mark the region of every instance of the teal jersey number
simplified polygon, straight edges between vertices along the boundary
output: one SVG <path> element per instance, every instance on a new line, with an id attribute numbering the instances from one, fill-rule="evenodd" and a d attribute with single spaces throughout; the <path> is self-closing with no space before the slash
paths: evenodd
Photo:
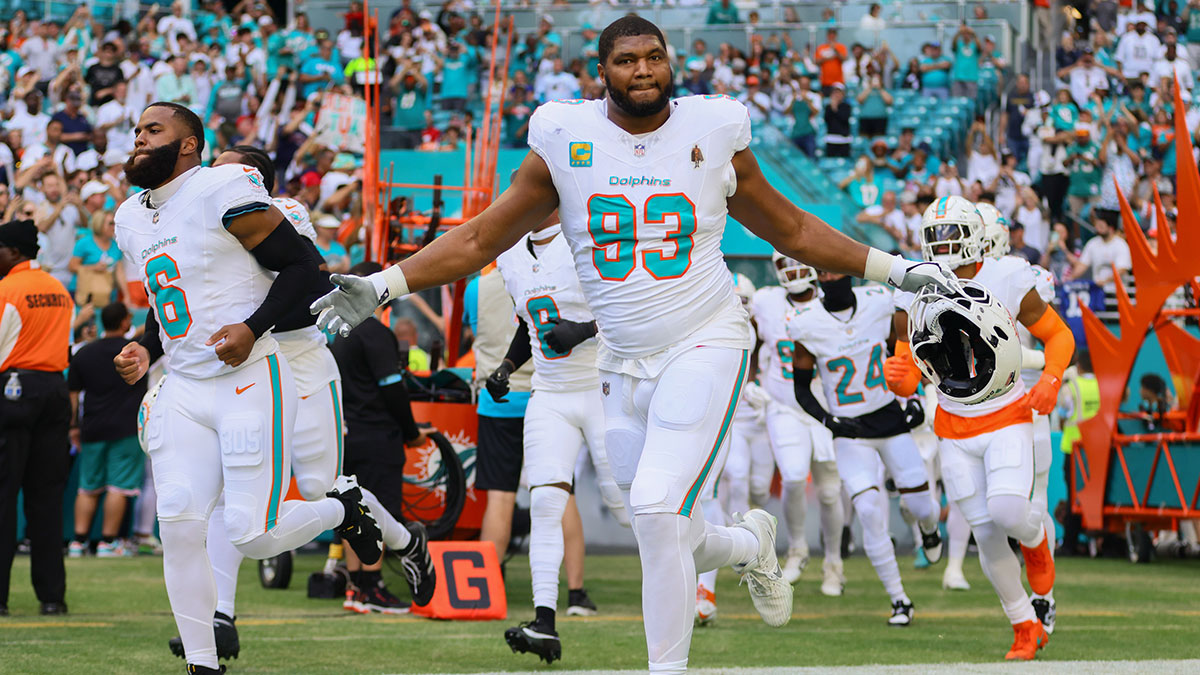
<path id="1" fill-rule="evenodd" d="M 588 230 L 593 240 L 593 263 L 601 279 L 609 281 L 624 281 L 636 267 L 635 252 L 637 241 L 637 215 L 634 207 L 624 195 L 596 195 L 588 199 Z M 651 276 L 659 280 L 680 278 L 690 266 L 697 222 L 694 204 L 683 193 L 652 195 L 646 202 L 644 212 L 644 225 L 666 225 L 668 217 L 674 217 L 679 223 L 675 229 L 664 234 L 662 241 L 674 243 L 674 250 L 668 253 L 666 249 L 644 250 L 641 255 L 641 264 Z"/>
<path id="2" fill-rule="evenodd" d="M 848 405 L 863 402 L 865 397 L 860 393 L 848 391 L 857 370 L 849 357 L 841 357 L 831 360 L 827 364 L 827 371 L 832 372 L 841 371 L 841 377 L 836 387 L 836 392 L 839 405 Z"/>
<path id="3" fill-rule="evenodd" d="M 154 298 L 157 321 L 169 339 L 178 339 L 186 336 L 192 324 L 185 291 L 169 283 L 180 279 L 178 264 L 168 254 L 161 254 L 147 261 L 145 270 L 150 292 Z"/>
<path id="4" fill-rule="evenodd" d="M 878 344 L 873 347 L 870 358 L 865 380 L 865 385 L 867 389 L 879 387 L 886 387 L 886 382 L 883 371 L 883 359 L 884 345 Z"/>
<path id="5" fill-rule="evenodd" d="M 794 342 L 789 340 L 779 340 L 776 345 L 778 357 L 779 357 L 782 377 L 787 380 L 794 379 L 793 370 L 793 360 Z"/>
<path id="6" fill-rule="evenodd" d="M 570 350 L 562 355 L 554 350 L 545 341 L 545 336 L 555 326 L 554 322 L 560 318 L 557 306 L 553 299 L 549 296 L 537 296 L 527 300 L 526 307 L 535 328 L 540 348 L 544 356 L 548 359 L 558 359 L 570 355 Z"/>

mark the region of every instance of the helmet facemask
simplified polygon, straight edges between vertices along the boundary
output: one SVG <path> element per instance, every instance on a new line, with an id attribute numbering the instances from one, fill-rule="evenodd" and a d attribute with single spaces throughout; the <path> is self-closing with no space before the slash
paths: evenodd
<path id="1" fill-rule="evenodd" d="M 943 263 L 953 269 L 972 262 L 980 262 L 982 258 L 980 235 L 972 225 L 959 222 L 934 222 L 921 225 L 921 246 L 923 260 Z"/>
<path id="2" fill-rule="evenodd" d="M 773 257 L 773 265 L 778 282 L 789 294 L 798 295 L 814 289 L 817 279 L 817 274 L 814 268 L 777 253 Z"/>

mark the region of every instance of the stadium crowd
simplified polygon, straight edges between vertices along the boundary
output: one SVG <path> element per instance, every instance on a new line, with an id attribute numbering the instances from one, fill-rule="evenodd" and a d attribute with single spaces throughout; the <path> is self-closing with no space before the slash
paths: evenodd
<path id="1" fill-rule="evenodd" d="M 1015 72 L 993 35 L 979 35 L 964 22 L 946 45 L 930 40 L 911 58 L 900 60 L 885 41 L 868 39 L 888 26 L 889 11 L 874 3 L 855 32 L 829 27 L 819 44 L 798 44 L 784 25 L 751 32 L 745 44 L 672 44 L 677 94 L 726 94 L 744 102 L 754 123 L 775 125 L 813 162 L 842 157 L 838 185 L 862 209 L 856 220 L 885 229 L 905 256 L 920 258 L 920 215 L 931 201 L 950 194 L 995 204 L 1010 224 L 1012 251 L 1050 270 L 1060 284 L 1082 281 L 1113 289 L 1113 266 L 1125 274 L 1131 269 L 1114 182 L 1129 200 L 1139 226 L 1153 238 L 1176 227 L 1173 94 L 1176 78 L 1187 106 L 1187 129 L 1200 128 L 1200 101 L 1192 97 L 1200 52 L 1200 0 L 1118 8 L 1115 2 L 1094 3 L 1090 14 L 1070 13 L 1062 36 L 1053 34 L 1046 0 L 1034 0 L 1034 41 L 1056 66 L 1042 89 L 1035 89 L 1028 74 Z M 490 18 L 465 0 L 417 8 L 407 0 L 382 14 L 377 55 L 362 6 L 351 0 L 340 24 L 315 26 L 298 10 L 290 20 L 260 2 L 178 1 L 114 22 L 99 22 L 83 4 L 65 21 L 30 21 L 23 10 L 15 10 L 0 31 L 0 209 L 3 222 L 32 219 L 39 233 L 38 262 L 67 288 L 79 308 L 73 323 L 75 352 L 104 336 L 120 342 L 147 301 L 140 284 L 130 283 L 112 232 L 114 210 L 133 190 L 121 170 L 133 148 L 133 127 L 147 103 L 157 100 L 183 103 L 205 119 L 205 161 L 240 143 L 263 146 L 275 161 L 277 194 L 294 198 L 309 208 L 329 270 L 342 273 L 364 259 L 360 202 L 362 157 L 317 143 L 314 131 L 324 92 L 359 97 L 373 76 L 383 82 L 384 147 L 438 151 L 460 149 L 475 133 L 489 81 Z M 494 85 L 503 89 L 502 142 L 508 148 L 524 148 L 530 116 L 540 103 L 561 98 L 601 98 L 606 90 L 596 77 L 598 28 L 590 24 L 560 29 L 546 13 L 535 29 L 513 36 L 513 51 Z M 141 458 L 130 427 L 104 433 L 119 478 L 89 476 L 82 488 L 71 555 L 84 555 L 99 494 L 107 488 L 114 508 L 141 488 Z M 937 105 L 964 98 L 973 112 L 964 138 L 934 145 L 889 113 L 901 96 Z M 729 0 L 715 0 L 709 7 L 708 24 L 759 24 L 758 11 L 743 12 Z M 119 540 L 120 519 L 108 514 L 97 553 L 104 556 L 131 554 L 139 547 Z M 151 512 L 136 519 L 142 549 L 155 550 Z M 114 384 L 78 379 L 72 366 L 72 392 Z M 1161 222 L 1154 209 L 1156 190 L 1166 217 Z M 986 19 L 985 7 L 975 4 L 975 19 Z"/>

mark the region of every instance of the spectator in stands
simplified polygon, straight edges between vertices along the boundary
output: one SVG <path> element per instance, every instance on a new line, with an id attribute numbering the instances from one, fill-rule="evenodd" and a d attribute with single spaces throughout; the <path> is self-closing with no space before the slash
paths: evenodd
<path id="1" fill-rule="evenodd" d="M 444 59 L 438 58 L 439 68 L 442 78 L 442 87 L 441 92 L 443 109 L 460 112 L 466 109 L 473 58 L 459 41 L 451 41 L 448 45 L 448 51 Z"/>
<path id="2" fill-rule="evenodd" d="M 950 195 L 963 196 L 966 191 L 966 185 L 958 173 L 957 165 L 952 159 L 939 165 L 937 177 L 933 180 L 933 192 L 935 197 L 940 198 Z"/>
<path id="3" fill-rule="evenodd" d="M 167 61 L 171 71 L 165 72 L 156 79 L 155 90 L 157 100 L 177 103 L 189 106 L 194 105 L 197 99 L 195 84 L 188 72 L 188 64 L 185 56 L 169 56 Z"/>
<path id="4" fill-rule="evenodd" d="M 1025 227 L 1021 223 L 1017 222 L 1011 224 L 1009 228 L 1010 251 L 1012 255 L 1024 258 L 1032 264 L 1037 264 L 1041 258 L 1041 253 L 1035 248 L 1029 245 L 1025 240 Z"/>
<path id="5" fill-rule="evenodd" d="M 82 109 L 82 94 L 80 89 L 77 85 L 67 92 L 63 109 L 53 115 L 50 120 L 58 122 L 61 126 L 59 140 L 69 148 L 75 156 L 87 150 L 92 134 L 92 126 Z"/>
<path id="6" fill-rule="evenodd" d="M 995 194 L 995 205 L 1000 212 L 1011 219 L 1020 201 L 1020 191 L 1032 184 L 1030 176 L 1017 168 L 1018 164 L 1016 156 L 1009 152 L 1005 152 L 1002 156 L 1001 163 L 995 178 L 990 184 L 985 186 L 987 190 Z"/>
<path id="7" fill-rule="evenodd" d="M 826 128 L 825 142 L 826 146 L 825 154 L 829 157 L 849 157 L 852 138 L 850 125 L 851 107 L 845 100 L 845 85 L 840 82 L 836 82 L 831 86 L 827 104 L 824 110 L 824 117 Z"/>
<path id="8" fill-rule="evenodd" d="M 52 20 L 44 20 L 37 24 L 33 35 L 25 40 L 20 49 L 20 54 L 24 63 L 28 65 L 37 75 L 37 83 L 39 88 L 45 92 L 51 80 L 58 74 L 59 61 L 61 53 L 58 39 L 59 25 Z"/>
<path id="9" fill-rule="evenodd" d="M 1130 251 L 1127 243 L 1120 233 L 1116 224 L 1116 218 L 1108 214 L 1094 214 L 1092 221 L 1096 235 L 1088 240 L 1072 269 L 1070 279 L 1090 277 L 1093 282 L 1106 288 L 1106 292 L 1111 292 L 1115 286 L 1113 271 L 1114 267 L 1120 271 L 1129 271 L 1132 266 Z"/>
<path id="10" fill-rule="evenodd" d="M 821 95 L 811 90 L 811 79 L 806 75 L 800 75 L 795 94 L 792 100 L 790 112 L 793 118 L 792 137 L 793 143 L 810 158 L 816 155 L 816 127 L 814 123 L 817 115 L 821 113 Z"/>
<path id="11" fill-rule="evenodd" d="M 22 164 L 34 168 L 47 168 L 60 176 L 65 177 L 76 170 L 75 161 L 75 153 L 65 144 L 60 141 L 63 134 L 63 122 L 52 118 L 45 128 L 45 143 L 27 144 L 22 155 Z M 50 162 L 41 164 L 37 163 L 45 157 Z"/>
<path id="12" fill-rule="evenodd" d="M 1078 252 L 1070 235 L 1070 230 L 1065 223 L 1055 222 L 1046 248 L 1039 263 L 1044 268 L 1051 272 L 1056 281 L 1060 283 L 1070 277 L 1071 272 L 1078 258 Z"/>
<path id="13" fill-rule="evenodd" d="M 903 74 L 900 86 L 901 89 L 908 89 L 918 91 L 921 89 L 921 66 L 920 59 L 913 57 L 909 61 L 907 66 Z"/>
<path id="14" fill-rule="evenodd" d="M 334 53 L 334 42 L 327 37 L 318 41 L 316 54 L 310 53 L 304 58 L 299 70 L 299 81 L 303 85 L 301 96 L 306 98 L 330 86 L 345 84 L 344 70 Z"/>
<path id="15" fill-rule="evenodd" d="M 1173 32 L 1168 34 L 1168 42 L 1164 48 L 1164 54 L 1155 64 L 1155 68 L 1150 74 L 1155 81 L 1165 79 L 1172 80 L 1177 79 L 1181 86 L 1189 92 L 1194 88 L 1194 75 L 1186 57 L 1178 53 L 1178 46 Z"/>
<path id="16" fill-rule="evenodd" d="M 43 98 L 41 92 L 36 89 L 29 89 L 23 96 L 24 109 L 17 108 L 5 126 L 7 130 L 20 130 L 25 147 L 46 142 L 46 129 L 51 117 L 43 111 Z M 14 91 L 14 97 L 18 93 Z"/>
<path id="17" fill-rule="evenodd" d="M 746 90 L 738 95 L 737 99 L 747 107 L 749 117 L 752 123 L 762 123 L 768 121 L 771 110 L 771 100 L 769 95 L 762 90 L 759 78 L 753 74 L 746 78 Z"/>
<path id="18" fill-rule="evenodd" d="M 903 227 L 903 214 L 897 205 L 897 194 L 892 190 L 886 190 L 882 194 L 879 202 L 865 207 L 856 217 L 856 221 L 860 223 L 868 223 L 880 227 L 898 242 L 898 245 L 903 245 L 907 235 Z M 898 220 L 902 227 L 897 227 Z"/>
<path id="19" fill-rule="evenodd" d="M 506 101 L 503 116 L 504 141 L 507 147 L 514 148 L 528 148 L 528 122 L 537 104 L 530 102 L 528 90 L 524 88 L 515 88 L 511 93 L 511 99 Z"/>
<path id="20" fill-rule="evenodd" d="M 940 99 L 948 98 L 950 94 L 949 83 L 949 72 L 952 66 L 951 61 L 942 55 L 940 43 L 932 42 L 923 46 L 924 57 L 920 59 L 921 77 L 921 89 L 925 95 Z"/>
<path id="21" fill-rule="evenodd" d="M 999 158 L 993 140 L 988 132 L 986 124 L 981 116 L 974 121 L 969 129 L 966 142 L 967 152 L 967 182 L 972 183 L 978 182 L 984 185 L 990 185 L 996 178 L 999 172 Z"/>
<path id="22" fill-rule="evenodd" d="M 73 286 L 73 276 L 69 268 L 69 264 L 75 244 L 77 227 L 83 222 L 87 215 L 84 210 L 78 193 L 68 191 L 64 180 L 58 173 L 50 172 L 41 178 L 38 189 L 43 199 L 38 209 L 36 225 L 43 238 L 43 243 L 38 259 L 44 269 L 68 288 Z"/>
<path id="23" fill-rule="evenodd" d="M 90 304 L 105 306 L 112 302 L 114 294 L 123 294 L 126 285 L 121 253 L 115 242 L 113 212 L 98 210 L 89 218 L 90 232 L 75 242 L 68 268 L 75 277 L 75 298 L 78 305 Z"/>
<path id="24" fill-rule="evenodd" d="M 736 24 L 740 22 L 737 6 L 730 0 L 716 0 L 710 4 L 706 22 L 710 25 L 727 24 Z"/>
<path id="25" fill-rule="evenodd" d="M 1148 30 L 1148 22 L 1145 16 L 1139 14 L 1135 19 L 1135 28 L 1133 32 L 1123 34 L 1118 43 L 1115 58 L 1127 86 L 1138 80 L 1143 73 L 1155 73 L 1155 61 L 1162 55 L 1162 45 L 1157 36 Z"/>
<path id="26" fill-rule="evenodd" d="M 577 77 L 564 69 L 564 64 L 562 58 L 554 58 L 552 69 L 547 72 L 540 72 L 535 79 L 535 94 L 539 103 L 544 103 L 549 101 L 576 98 L 580 97 L 580 83 Z"/>
<path id="27" fill-rule="evenodd" d="M 1130 147 L 1127 121 L 1123 118 L 1118 118 L 1110 122 L 1105 117 L 1104 136 L 1101 142 L 1098 157 L 1103 170 L 1096 208 L 1115 212 L 1120 210 L 1120 204 L 1117 192 L 1118 187 L 1127 198 L 1133 194 L 1142 162 L 1140 155 Z"/>
<path id="28" fill-rule="evenodd" d="M 69 547 L 69 557 L 79 557 L 87 553 L 92 524 L 100 499 L 104 495 L 104 514 L 100 541 L 96 549 L 97 557 L 114 557 L 137 554 L 127 550 L 117 538 L 129 498 L 138 495 L 142 486 L 145 461 L 137 436 L 138 409 L 146 392 L 145 377 L 133 385 L 127 385 L 112 367 L 113 360 L 127 343 L 132 317 L 124 304 L 114 303 L 104 307 L 101 313 L 104 337 L 83 347 L 72 357 L 68 375 L 68 386 L 71 403 L 71 440 L 79 450 L 79 489 L 75 501 L 74 538 Z"/>
<path id="29" fill-rule="evenodd" d="M 1000 119 L 998 127 L 999 143 L 1015 156 L 1018 164 L 1025 163 L 1029 151 L 1030 140 L 1024 129 L 1025 117 L 1035 106 L 1034 94 L 1031 88 L 1028 74 L 1023 73 L 1017 75 L 1012 91 L 1002 98 Z"/>
<path id="30" fill-rule="evenodd" d="M 859 108 L 859 134 L 868 138 L 886 135 L 888 123 L 888 110 L 894 100 L 892 94 L 888 92 L 877 64 L 872 61 L 868 63 L 860 91 L 856 98 Z"/>
<path id="31" fill-rule="evenodd" d="M 881 15 L 882 11 L 882 6 L 878 3 L 872 3 L 869 8 L 867 13 L 860 19 L 859 28 L 860 39 L 869 45 L 873 47 L 878 45 L 881 39 L 881 33 L 886 27 L 886 23 Z"/>
<path id="32" fill-rule="evenodd" d="M 1188 0 L 1181 14 L 1181 19 L 1185 26 L 1185 36 L 1187 51 L 1191 62 L 1200 66 L 1200 0 Z"/>
<path id="33" fill-rule="evenodd" d="M 1079 108 L 1087 106 L 1096 90 L 1109 88 L 1108 76 L 1118 76 L 1119 71 L 1097 64 L 1092 48 L 1085 46 L 1081 51 L 1080 57 L 1071 64 L 1058 70 L 1057 74 L 1059 78 L 1067 81 L 1071 97 Z"/>
<path id="34" fill-rule="evenodd" d="M 951 49 L 954 56 L 951 79 L 951 94 L 956 97 L 965 97 L 974 101 L 977 97 L 981 55 L 983 51 L 983 47 L 974 31 L 964 20 L 952 40 Z"/>
<path id="35" fill-rule="evenodd" d="M 1177 401 L 1175 397 L 1170 391 L 1165 380 L 1159 375 L 1155 373 L 1146 373 L 1139 379 L 1139 396 L 1138 409 L 1146 428 L 1146 433 L 1152 433 L 1170 430 L 1164 423 L 1164 417 L 1166 413 L 1177 408 Z"/>
<path id="36" fill-rule="evenodd" d="M 818 46 L 813 56 L 815 63 L 820 70 L 820 82 L 823 96 L 829 97 L 835 85 L 843 84 L 843 97 L 845 80 L 843 62 L 849 56 L 846 46 L 838 41 L 838 31 L 834 28 L 829 28 L 826 32 L 826 42 Z"/>
<path id="37" fill-rule="evenodd" d="M 1081 123 L 1075 130 L 1075 142 L 1067 148 L 1067 158 L 1066 165 L 1070 172 L 1069 185 L 1067 195 L 1071 213 L 1078 217 L 1083 217 L 1085 208 L 1089 208 L 1093 201 L 1099 196 L 1103 165 L 1100 158 L 1100 146 L 1092 140 L 1090 127 Z"/>
<path id="38" fill-rule="evenodd" d="M 396 101 L 393 124 L 400 131 L 395 147 L 406 149 L 416 148 L 420 140 L 420 133 L 424 126 L 424 106 L 427 94 L 428 83 L 416 62 L 405 60 L 399 65 L 390 81 L 390 87 L 396 94 Z"/>
<path id="39" fill-rule="evenodd" d="M 97 54 L 98 62 L 90 66 L 83 77 L 91 93 L 87 103 L 94 108 L 102 105 L 113 98 L 115 84 L 125 81 L 125 76 L 118 63 L 119 57 L 117 44 L 108 40 L 100 48 Z"/>
<path id="40" fill-rule="evenodd" d="M 1025 239 L 1031 243 L 1035 248 L 1044 248 L 1048 235 L 1047 220 L 1037 193 L 1031 187 L 1020 190 L 1021 202 L 1012 217 L 1012 222 L 1021 224 L 1025 229 Z"/>
<path id="41" fill-rule="evenodd" d="M 881 182 L 877 177 L 872 163 L 868 157 L 862 156 L 856 162 L 854 170 L 839 183 L 839 189 L 846 191 L 859 206 L 865 208 L 880 203 Z"/>
<path id="42" fill-rule="evenodd" d="M 325 262 L 330 273 L 344 274 L 350 269 L 350 258 L 345 248 L 335 238 L 341 222 L 335 217 L 329 214 L 322 214 L 312 220 L 318 237 L 315 246 Z"/>

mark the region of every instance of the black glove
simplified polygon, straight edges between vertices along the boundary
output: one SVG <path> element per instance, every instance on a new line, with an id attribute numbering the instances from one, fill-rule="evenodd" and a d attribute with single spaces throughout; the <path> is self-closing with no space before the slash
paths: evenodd
<path id="1" fill-rule="evenodd" d="M 509 390 L 509 377 L 515 368 L 509 360 L 504 360 L 501 364 L 487 379 L 485 385 L 488 392 L 495 402 L 502 403 L 507 401 L 505 397 Z"/>
<path id="2" fill-rule="evenodd" d="M 867 436 L 867 429 L 858 418 L 850 417 L 840 417 L 829 415 L 824 420 L 824 424 L 832 433 L 836 437 L 860 438 Z"/>
<path id="3" fill-rule="evenodd" d="M 906 427 L 911 430 L 919 426 L 924 423 L 926 418 L 922 403 L 919 398 L 912 398 L 907 401 L 904 411 Z"/>
<path id="4" fill-rule="evenodd" d="M 559 354 L 566 354 L 574 347 L 591 338 L 596 334 L 597 328 L 594 321 L 585 322 L 576 322 L 560 319 L 553 319 L 549 322 L 555 324 L 553 328 L 545 334 L 544 341 L 552 350 Z"/>

